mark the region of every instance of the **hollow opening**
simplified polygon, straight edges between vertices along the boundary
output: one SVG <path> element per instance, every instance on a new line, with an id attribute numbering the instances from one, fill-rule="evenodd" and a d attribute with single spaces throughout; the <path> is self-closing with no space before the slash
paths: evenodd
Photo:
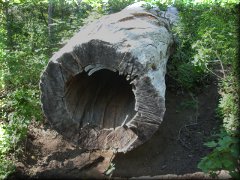
<path id="1" fill-rule="evenodd" d="M 121 126 L 123 122 L 128 122 L 137 113 L 134 109 L 135 103 L 135 97 L 132 90 L 132 87 L 129 83 L 124 76 L 118 74 L 118 72 L 114 72 L 106 69 L 101 70 L 97 71 L 90 76 L 85 72 L 79 74 L 72 78 L 70 82 L 66 86 L 66 105 L 71 117 L 80 127 L 84 127 L 88 123 L 91 125 L 97 126 L 101 128 L 114 128 L 118 126 Z"/>

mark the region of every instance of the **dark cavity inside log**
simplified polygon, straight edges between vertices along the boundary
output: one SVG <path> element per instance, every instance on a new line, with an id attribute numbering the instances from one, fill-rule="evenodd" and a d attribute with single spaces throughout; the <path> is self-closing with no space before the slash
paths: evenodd
<path id="1" fill-rule="evenodd" d="M 137 113 L 134 109 L 135 103 L 135 98 L 132 89 L 132 87 L 123 75 L 119 75 L 119 73 L 104 69 L 97 71 L 89 76 L 85 71 L 78 74 L 70 80 L 67 84 L 65 92 L 66 96 L 66 102 L 67 108 L 73 120 L 82 127 L 83 127 L 89 124 L 93 126 L 97 126 L 102 129 L 105 128 L 116 128 L 117 126 L 121 126 L 123 122 L 126 123 Z"/>

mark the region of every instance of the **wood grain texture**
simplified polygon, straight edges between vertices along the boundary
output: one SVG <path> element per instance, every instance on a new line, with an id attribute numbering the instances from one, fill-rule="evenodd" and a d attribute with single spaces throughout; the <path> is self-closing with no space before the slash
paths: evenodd
<path id="1" fill-rule="evenodd" d="M 164 18 L 158 17 L 148 12 L 142 7 L 136 8 L 127 8 L 118 13 L 106 16 L 84 27 L 74 36 L 69 41 L 63 48 L 53 55 L 42 75 L 40 83 L 42 108 L 48 120 L 55 129 L 77 144 L 89 150 L 98 149 L 114 149 L 120 152 L 126 152 L 140 145 L 149 139 L 158 128 L 162 121 L 165 110 L 165 82 L 166 64 L 171 52 L 173 39 L 168 21 Z"/>

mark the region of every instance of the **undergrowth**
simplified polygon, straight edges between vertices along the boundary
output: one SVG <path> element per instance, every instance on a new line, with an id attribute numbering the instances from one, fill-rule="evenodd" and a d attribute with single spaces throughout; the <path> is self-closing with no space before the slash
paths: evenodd
<path id="1" fill-rule="evenodd" d="M 208 83 L 208 79 L 213 76 L 218 79 L 219 84 L 218 87 L 220 96 L 218 107 L 216 110 L 218 115 L 223 121 L 218 133 L 211 137 L 211 141 L 205 143 L 204 145 L 212 149 L 212 152 L 210 153 L 199 162 L 198 166 L 203 172 L 208 173 L 213 177 L 217 176 L 221 170 L 227 170 L 233 178 L 240 178 L 239 175 L 240 168 L 239 143 L 240 136 L 239 131 L 239 102 L 240 87 L 238 79 L 238 73 L 240 69 L 237 65 L 237 51 L 238 43 L 237 38 L 238 10 L 237 8 L 238 0 L 228 1 L 210 1 L 212 0 L 196 3 L 193 1 L 167 1 L 161 5 L 155 1 L 149 1 L 152 5 L 156 5 L 160 8 L 172 5 L 176 6 L 179 11 L 180 20 L 177 26 L 174 26 L 172 30 L 175 36 L 176 50 L 174 54 L 170 59 L 171 63 L 168 67 L 168 75 L 177 83 L 176 87 L 180 87 L 193 93 L 197 91 L 199 87 L 204 86 Z"/>
<path id="2" fill-rule="evenodd" d="M 239 150 L 239 113 L 239 83 L 237 78 L 239 70 L 237 66 L 237 24 L 238 20 L 236 16 L 238 12 L 236 7 L 237 1 L 234 3 L 224 3 L 220 1 L 209 3 L 190 3 L 186 4 L 180 3 L 176 4 L 180 12 L 180 24 L 174 29 L 178 44 L 177 51 L 173 57 L 172 67 L 170 67 L 170 74 L 175 77 L 178 83 L 184 88 L 194 92 L 195 88 L 200 84 L 204 84 L 208 76 L 215 76 L 219 81 L 219 93 L 221 97 L 216 111 L 223 121 L 222 125 L 217 135 L 212 137 L 212 141 L 206 142 L 205 145 L 210 148 L 212 148 L 212 152 L 210 153 L 199 162 L 198 166 L 203 172 L 208 173 L 213 177 L 216 177 L 221 170 L 227 170 L 233 178 L 239 178 L 239 165 L 240 161 Z"/>

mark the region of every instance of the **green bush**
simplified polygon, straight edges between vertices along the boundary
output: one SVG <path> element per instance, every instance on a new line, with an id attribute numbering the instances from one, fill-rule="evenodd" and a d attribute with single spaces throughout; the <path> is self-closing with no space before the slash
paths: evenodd
<path id="1" fill-rule="evenodd" d="M 6 179 L 15 169 L 15 167 L 11 159 L 7 159 L 5 155 L 0 155 L 0 179 Z"/>
<path id="2" fill-rule="evenodd" d="M 192 89 L 197 88 L 201 80 L 202 74 L 202 73 L 197 70 L 196 66 L 190 63 L 182 63 L 184 64 L 180 64 L 177 68 L 177 80 L 181 86 L 182 86 L 187 89 Z"/>
<path id="3" fill-rule="evenodd" d="M 17 116 L 13 113 L 8 116 L 8 123 L 1 123 L 0 126 L 0 179 L 4 179 L 15 170 L 15 166 L 14 163 L 15 159 L 22 151 L 21 147 L 19 145 L 22 139 L 26 137 L 29 121 L 28 121 L 23 117 L 21 117 Z"/>
<path id="4" fill-rule="evenodd" d="M 222 129 L 215 140 L 205 143 L 206 147 L 213 148 L 212 152 L 202 159 L 198 166 L 203 172 L 208 173 L 213 177 L 216 177 L 221 170 L 227 170 L 230 174 L 232 177 L 237 179 L 240 178 L 239 173 L 240 170 L 238 164 L 239 166 L 239 148 L 240 136 L 239 132 L 236 132 L 232 134 L 234 135 L 230 135 L 223 129 Z"/>
<path id="5" fill-rule="evenodd" d="M 221 1 L 208 1 L 208 3 L 201 3 L 197 4 L 192 1 L 186 2 L 176 1 L 175 4 L 180 11 L 180 22 L 173 30 L 177 45 L 176 53 L 173 56 L 169 70 L 170 76 L 174 77 L 181 87 L 192 91 L 195 85 L 203 83 L 210 74 L 214 76 L 220 80 L 220 93 L 221 97 L 219 102 L 218 113 L 223 120 L 223 130 L 221 130 L 217 137 L 214 137 L 214 141 L 207 142 L 205 145 L 213 149 L 211 153 L 210 153 L 199 162 L 198 167 L 204 172 L 209 173 L 214 176 L 216 176 L 218 171 L 223 170 L 229 171 L 232 177 L 237 177 L 238 170 L 238 164 L 240 160 L 239 153 L 237 153 L 239 149 L 239 133 L 236 132 L 239 128 L 239 122 L 237 121 L 239 116 L 239 109 L 238 105 L 239 101 L 239 85 L 236 76 L 238 75 L 238 71 L 236 63 L 237 59 L 237 37 L 236 27 L 237 25 L 237 8 L 235 7 L 238 1 L 233 1 L 229 3 Z"/>
<path id="6" fill-rule="evenodd" d="M 123 9 L 129 5 L 135 2 L 135 0 L 108 0 L 108 9 L 109 13 L 113 13 L 121 11 Z"/>

